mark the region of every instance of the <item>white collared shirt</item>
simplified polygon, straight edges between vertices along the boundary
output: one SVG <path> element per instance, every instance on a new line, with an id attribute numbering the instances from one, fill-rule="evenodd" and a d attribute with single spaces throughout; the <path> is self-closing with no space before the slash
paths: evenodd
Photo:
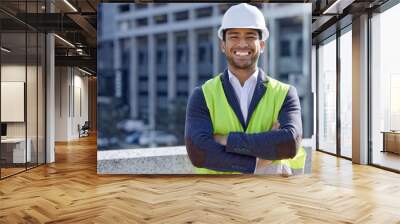
<path id="1" fill-rule="evenodd" d="M 254 92 L 257 81 L 258 73 L 259 71 L 257 67 L 256 70 L 245 82 L 243 86 L 241 86 L 240 82 L 236 76 L 232 74 L 230 70 L 228 68 L 229 80 L 235 92 L 238 102 L 239 102 L 241 111 L 245 122 L 246 122 L 248 114 L 248 111 Z"/>
<path id="2" fill-rule="evenodd" d="M 257 81 L 258 73 L 259 71 L 257 67 L 256 70 L 245 82 L 243 86 L 241 86 L 240 82 L 235 75 L 234 76 L 228 68 L 229 80 L 235 92 L 237 99 L 239 102 L 242 114 L 245 122 L 246 122 L 248 114 L 248 111 L 254 92 Z M 262 170 L 257 170 L 257 166 L 259 159 L 257 156 L 256 161 L 256 166 L 254 172 L 256 174 L 263 174 Z"/>

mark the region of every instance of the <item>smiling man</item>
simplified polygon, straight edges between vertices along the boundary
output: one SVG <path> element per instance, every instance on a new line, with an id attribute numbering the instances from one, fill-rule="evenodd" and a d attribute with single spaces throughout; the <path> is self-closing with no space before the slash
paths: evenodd
<path id="1" fill-rule="evenodd" d="M 188 102 L 185 133 L 186 146 L 189 157 L 199 174 L 218 174 L 241 173 L 270 174 L 280 174 L 287 175 L 304 173 L 305 151 L 300 145 L 302 133 L 301 114 L 299 99 L 295 88 L 267 76 L 257 65 L 259 57 L 265 48 L 265 42 L 269 35 L 263 14 L 256 7 L 243 3 L 231 7 L 223 16 L 222 24 L 218 32 L 221 50 L 226 56 L 228 67 L 223 73 L 216 76 L 194 90 Z"/>

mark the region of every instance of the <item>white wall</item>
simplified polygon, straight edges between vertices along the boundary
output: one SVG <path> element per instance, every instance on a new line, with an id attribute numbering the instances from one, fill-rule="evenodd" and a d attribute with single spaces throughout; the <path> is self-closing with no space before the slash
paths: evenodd
<path id="1" fill-rule="evenodd" d="M 69 114 L 68 113 L 68 106 L 69 108 L 68 102 L 69 98 L 68 93 L 69 78 L 68 73 L 68 67 L 56 67 L 55 70 L 55 141 L 68 141 L 68 127 L 67 123 Z"/>
<path id="2" fill-rule="evenodd" d="M 9 65 L 2 65 L 1 68 L 1 81 L 11 81 L 26 82 L 25 78 L 26 74 L 26 70 L 27 68 L 29 74 L 34 68 L 31 66 L 25 67 L 25 65 L 12 64 Z M 25 122 L 7 122 L 7 136 L 10 137 L 25 137 L 25 126 L 26 126 Z M 29 93 L 26 95 L 30 96 L 34 94 L 33 93 Z M 7 108 L 1 108 L 1 110 L 7 110 Z"/>
<path id="3" fill-rule="evenodd" d="M 24 82 L 25 84 L 26 69 L 25 65 L 22 65 L 14 64 L 12 65 L 2 65 L 1 68 L 1 81 L 4 82 L 9 82 L 7 81 L 13 82 L 17 81 L 18 82 Z M 24 137 L 25 135 L 25 126 L 24 122 L 8 122 L 8 126 L 7 130 L 9 138 L 10 137 Z M 32 67 L 28 66 L 28 71 L 32 69 Z M 6 110 L 9 108 L 1 108 L 1 110 Z"/>
<path id="4" fill-rule="evenodd" d="M 88 119 L 88 78 L 81 72 L 78 69 L 70 67 L 56 67 L 56 78 L 55 109 L 56 128 L 55 139 L 57 141 L 67 141 L 79 138 L 78 137 L 78 124 L 83 125 Z"/>
<path id="5" fill-rule="evenodd" d="M 74 106 L 72 115 L 73 119 L 71 121 L 71 128 L 72 126 L 71 134 L 73 138 L 77 138 L 79 133 L 77 128 L 78 124 L 83 125 L 85 121 L 88 121 L 88 77 L 86 76 L 81 76 L 81 74 L 78 70 L 74 70 L 75 75 L 74 76 L 74 84 L 73 82 L 74 88 L 73 96 L 74 102 Z M 79 72 L 77 76 L 77 71 Z"/>

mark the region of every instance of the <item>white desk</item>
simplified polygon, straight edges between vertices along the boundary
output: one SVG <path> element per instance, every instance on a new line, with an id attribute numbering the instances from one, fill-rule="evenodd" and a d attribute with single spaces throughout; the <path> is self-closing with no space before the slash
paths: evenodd
<path id="1" fill-rule="evenodd" d="M 8 147 L 13 147 L 12 150 L 12 162 L 15 163 L 25 163 L 25 159 L 27 159 L 26 163 L 27 162 L 31 162 L 31 145 L 32 143 L 30 138 L 27 138 L 27 146 L 26 155 L 25 152 L 25 138 L 8 138 L 4 139 L 1 139 L 1 144 L 3 145 L 2 147 L 6 146 L 8 151 Z"/>

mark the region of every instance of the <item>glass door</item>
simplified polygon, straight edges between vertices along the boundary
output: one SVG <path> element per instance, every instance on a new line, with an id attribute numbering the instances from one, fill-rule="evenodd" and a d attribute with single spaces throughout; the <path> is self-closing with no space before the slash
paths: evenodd
<path id="1" fill-rule="evenodd" d="M 340 47 L 340 108 L 340 156 L 348 158 L 352 158 L 352 34 L 351 25 L 342 31 L 342 33 L 339 39 Z"/>
<path id="2" fill-rule="evenodd" d="M 319 45 L 317 50 L 318 76 L 318 94 L 317 100 L 318 106 L 318 150 L 334 154 L 336 154 L 337 146 L 337 140 L 336 136 L 337 131 L 336 114 L 336 102 L 337 98 L 336 81 L 337 74 L 336 63 L 336 34 Z"/>
<path id="3" fill-rule="evenodd" d="M 398 54 L 400 51 L 400 34 L 396 28 L 400 19 L 400 3 L 382 12 L 374 14 L 371 20 L 371 73 L 370 122 L 371 120 L 370 130 L 371 146 L 370 155 L 372 164 L 381 167 L 393 170 L 400 171 L 400 102 L 399 98 L 400 94 L 400 64 L 398 58 Z"/>
<path id="4" fill-rule="evenodd" d="M 27 50 L 26 46 L 27 38 L 25 30 L 20 32 L 2 32 L 1 37 L 1 87 L 1 104 L 0 108 L 1 112 L 2 136 L 1 143 L 1 174 L 3 178 L 26 170 L 26 161 L 31 162 L 31 151 L 27 150 L 28 145 L 26 139 L 27 128 L 26 121 L 26 82 L 27 68 L 26 64 L 27 58 Z"/>

